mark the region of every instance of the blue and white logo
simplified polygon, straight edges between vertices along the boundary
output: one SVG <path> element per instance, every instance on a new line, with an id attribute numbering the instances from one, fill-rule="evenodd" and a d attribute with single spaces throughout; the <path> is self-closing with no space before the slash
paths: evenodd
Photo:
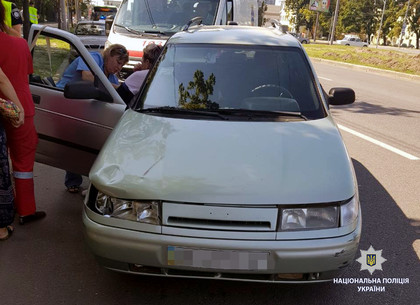
<path id="1" fill-rule="evenodd" d="M 382 257 L 382 250 L 375 250 L 371 245 L 370 247 L 367 251 L 361 250 L 360 249 L 361 255 L 362 256 L 355 261 L 357 261 L 361 264 L 361 268 L 360 271 L 364 270 L 368 270 L 372 275 L 375 270 L 381 270 L 382 272 L 382 263 L 383 263 L 388 260 Z"/>

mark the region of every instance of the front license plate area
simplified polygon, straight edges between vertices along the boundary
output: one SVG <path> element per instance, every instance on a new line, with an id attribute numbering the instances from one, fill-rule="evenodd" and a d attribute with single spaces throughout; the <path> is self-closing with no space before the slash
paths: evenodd
<path id="1" fill-rule="evenodd" d="M 167 260 L 168 266 L 177 266 L 210 269 L 237 270 L 268 270 L 269 258 L 269 252 L 253 252 L 241 251 L 219 250 L 195 249 L 171 246 L 167 246 Z"/>

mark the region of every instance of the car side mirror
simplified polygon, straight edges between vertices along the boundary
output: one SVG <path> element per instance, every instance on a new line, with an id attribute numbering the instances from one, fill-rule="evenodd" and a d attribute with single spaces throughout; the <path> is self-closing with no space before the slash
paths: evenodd
<path id="1" fill-rule="evenodd" d="M 69 82 L 65 85 L 64 90 L 64 97 L 72 99 L 94 99 L 106 102 L 112 102 L 113 100 L 112 96 L 104 90 L 99 88 L 89 81 L 76 81 L 72 82 Z"/>
<path id="2" fill-rule="evenodd" d="M 328 94 L 328 101 L 330 105 L 343 105 L 352 104 L 355 100 L 355 91 L 350 88 L 331 88 Z"/>

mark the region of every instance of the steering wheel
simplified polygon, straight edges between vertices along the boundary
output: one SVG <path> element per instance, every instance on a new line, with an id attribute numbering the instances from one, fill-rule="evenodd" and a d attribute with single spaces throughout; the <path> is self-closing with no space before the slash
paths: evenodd
<path id="1" fill-rule="evenodd" d="M 283 87 L 275 84 L 265 84 L 256 87 L 250 91 L 252 94 L 256 94 L 256 92 L 266 93 L 262 96 L 276 96 L 276 94 L 279 90 L 279 92 L 278 96 L 281 97 L 289 98 L 293 98 L 293 96 L 290 92 L 290 91 Z"/>

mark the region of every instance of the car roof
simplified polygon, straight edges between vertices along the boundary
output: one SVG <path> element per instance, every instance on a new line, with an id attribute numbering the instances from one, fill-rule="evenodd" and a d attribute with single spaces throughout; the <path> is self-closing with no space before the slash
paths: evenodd
<path id="1" fill-rule="evenodd" d="M 168 40 L 168 43 L 177 44 L 183 43 L 214 44 L 260 45 L 265 46 L 282 46 L 302 48 L 298 41 L 292 36 L 281 32 L 277 30 L 263 27 L 228 25 L 226 26 L 194 26 L 185 31 L 177 33 Z"/>

